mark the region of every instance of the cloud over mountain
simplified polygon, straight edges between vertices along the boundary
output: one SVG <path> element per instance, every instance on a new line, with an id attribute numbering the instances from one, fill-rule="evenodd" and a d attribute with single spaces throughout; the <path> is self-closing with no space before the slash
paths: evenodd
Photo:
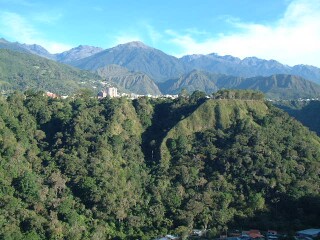
<path id="1" fill-rule="evenodd" d="M 318 43 L 320 42 L 320 13 L 320 2 L 316 0 L 294 0 L 289 5 L 285 13 L 276 21 L 272 23 L 265 23 L 265 24 L 250 22 L 244 22 L 239 19 L 235 19 L 227 16 L 225 20 L 237 30 L 231 34 L 223 33 L 219 35 L 211 36 L 198 40 L 194 34 L 186 33 L 187 34 L 172 30 L 167 30 L 166 33 L 170 38 L 170 42 L 176 45 L 181 49 L 179 55 L 184 55 L 194 53 L 204 53 L 216 52 L 223 55 L 228 55 L 228 54 L 242 58 L 249 56 L 255 56 L 266 59 L 276 59 L 287 64 L 292 65 L 298 64 L 302 62 L 306 64 L 319 66 L 320 46 Z"/>

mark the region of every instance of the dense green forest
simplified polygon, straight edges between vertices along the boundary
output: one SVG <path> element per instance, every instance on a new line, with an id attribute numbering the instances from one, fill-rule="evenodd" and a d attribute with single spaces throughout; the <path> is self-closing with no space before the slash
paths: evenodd
<path id="1" fill-rule="evenodd" d="M 18 92 L 0 100 L 0 239 L 150 239 L 170 232 L 184 236 L 193 228 L 209 228 L 209 236 L 213 237 L 230 228 L 246 229 L 257 228 L 264 230 L 271 228 L 288 232 L 303 228 L 317 226 L 320 213 L 320 138 L 282 111 L 263 100 L 259 94 L 237 94 L 238 99 L 229 99 L 231 92 L 214 99 L 205 99 L 202 93 L 196 92 L 190 96 L 181 96 L 175 100 L 142 98 L 135 100 L 121 98 L 100 100 L 86 96 L 64 99 L 50 99 L 40 92 L 29 91 L 22 94 Z"/>

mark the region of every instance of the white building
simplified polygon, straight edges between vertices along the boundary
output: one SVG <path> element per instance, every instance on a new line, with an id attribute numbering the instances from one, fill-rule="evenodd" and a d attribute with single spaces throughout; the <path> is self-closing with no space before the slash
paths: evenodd
<path id="1" fill-rule="evenodd" d="M 118 96 L 117 89 L 118 88 L 113 87 L 110 87 L 106 88 L 106 90 L 107 96 L 112 97 L 110 98 L 117 97 Z"/>
<path id="2" fill-rule="evenodd" d="M 107 87 L 106 90 L 102 91 L 98 93 L 98 98 L 102 98 L 109 97 L 111 98 L 118 97 L 118 95 L 117 88 L 113 87 Z"/>

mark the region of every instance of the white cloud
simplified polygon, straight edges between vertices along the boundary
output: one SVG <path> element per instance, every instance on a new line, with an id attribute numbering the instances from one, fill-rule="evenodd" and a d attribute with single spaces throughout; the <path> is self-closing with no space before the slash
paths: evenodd
<path id="1" fill-rule="evenodd" d="M 146 28 L 148 36 L 148 38 L 150 38 L 153 45 L 156 45 L 162 38 L 163 37 L 161 33 L 155 30 L 155 28 L 149 24 L 145 23 L 144 26 Z"/>
<path id="2" fill-rule="evenodd" d="M 146 21 L 141 21 L 135 24 L 137 25 L 133 28 L 128 29 L 124 30 L 116 31 L 112 34 L 109 33 L 105 35 L 110 39 L 109 44 L 105 44 L 109 46 L 107 47 L 112 47 L 119 44 L 122 44 L 134 41 L 139 41 L 154 47 L 159 44 L 160 44 L 163 39 L 163 34 L 159 31 L 158 31 L 150 24 Z"/>
<path id="3" fill-rule="evenodd" d="M 21 41 L 28 42 L 32 41 L 33 38 L 38 37 L 38 32 L 30 25 L 19 15 L 15 13 L 7 12 L 2 12 L 0 15 L 1 33 L 12 38 L 17 39 L 21 39 Z"/>
<path id="4" fill-rule="evenodd" d="M 18 14 L 10 12 L 0 12 L 0 34 L 9 40 L 18 41 L 22 43 L 33 44 L 37 44 L 42 46 L 47 49 L 51 53 L 56 53 L 65 51 L 70 49 L 72 47 L 66 44 L 60 43 L 45 39 L 40 32 L 35 29 L 31 23 L 30 23 L 24 18 Z"/>
<path id="5" fill-rule="evenodd" d="M 228 34 L 229 35 L 221 34 L 215 37 L 207 38 L 202 41 L 197 41 L 193 34 L 189 33 L 185 34 L 178 33 L 168 29 L 166 33 L 169 37 L 169 41 L 180 47 L 181 51 L 176 55 L 180 55 L 199 53 L 206 54 L 214 52 L 223 55 L 231 55 L 243 58 L 250 56 L 255 56 L 267 59 L 275 59 L 279 61 L 290 65 L 301 64 L 307 64 L 320 66 L 320 0 L 292 0 L 282 18 L 271 24 L 265 24 L 245 23 L 235 19 L 228 19 L 228 22 L 238 29 L 238 33 Z"/>

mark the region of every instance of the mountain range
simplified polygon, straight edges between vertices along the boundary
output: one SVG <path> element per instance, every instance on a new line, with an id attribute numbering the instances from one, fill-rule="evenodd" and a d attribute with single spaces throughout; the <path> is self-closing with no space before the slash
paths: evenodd
<path id="1" fill-rule="evenodd" d="M 267 76 L 278 74 L 288 74 L 300 76 L 304 78 L 315 82 L 320 83 L 320 69 L 316 67 L 307 65 L 296 65 L 292 67 L 280 63 L 274 60 L 267 60 L 261 59 L 254 57 L 247 57 L 242 60 L 238 58 L 231 56 L 221 56 L 214 54 L 202 55 L 190 55 L 182 57 L 180 60 L 185 64 L 191 65 L 193 68 L 207 71 L 212 72 L 236 76 L 246 77 Z"/>
<path id="2" fill-rule="evenodd" d="M 80 45 L 77 47 L 61 53 L 53 54 L 49 53 L 46 49 L 39 45 L 35 44 L 23 44 L 16 42 L 10 42 L 4 39 L 5 38 L 0 38 L 0 49 L 7 49 L 20 52 L 26 53 L 30 53 L 49 59 L 64 63 L 68 63 L 69 62 L 78 60 L 95 54 L 103 50 L 102 48 L 90 46 L 82 45 Z"/>
<path id="3" fill-rule="evenodd" d="M 228 55 L 222 56 L 215 53 L 204 55 L 200 54 L 188 55 L 178 58 L 174 57 L 154 48 L 148 46 L 141 42 L 130 42 L 126 44 L 121 44 L 115 47 L 107 49 L 92 46 L 82 45 L 64 52 L 56 54 L 50 54 L 47 50 L 40 46 L 35 44 L 31 45 L 10 42 L 2 38 L 0 40 L 0 48 L 5 48 L 18 51 L 28 52 L 61 62 L 68 63 L 83 69 L 92 70 L 111 64 L 115 64 L 123 66 L 132 71 L 139 71 L 148 74 L 151 78 L 157 82 L 167 80 L 173 77 L 178 77 L 180 74 L 189 72 L 195 69 L 211 72 L 243 77 L 266 76 L 277 74 L 286 74 L 297 75 L 309 80 L 320 83 L 320 68 L 303 64 L 292 66 L 286 65 L 274 60 L 266 60 L 253 57 L 247 57 L 242 60 L 239 58 Z"/>
<path id="4" fill-rule="evenodd" d="M 282 74 L 278 74 L 265 77 L 253 77 L 249 78 L 229 76 L 222 74 L 216 74 L 198 70 L 194 70 L 187 74 L 185 74 L 176 79 L 172 79 L 162 83 L 159 83 L 160 90 L 164 93 L 169 94 L 178 94 L 182 89 L 186 89 L 189 93 L 198 90 L 203 91 L 209 94 L 221 89 L 253 89 L 265 93 L 268 98 L 277 99 L 286 99 L 309 98 L 320 96 L 320 86 L 313 82 L 304 79 L 298 76 Z"/>
<path id="5" fill-rule="evenodd" d="M 147 46 L 140 42 L 131 42 L 129 43 L 119 45 L 113 48 L 107 49 L 91 56 L 75 61 L 70 62 L 71 65 L 82 69 L 91 70 L 95 70 L 106 65 L 115 64 L 125 67 L 131 71 L 143 72 L 150 76 L 155 82 L 161 82 L 180 75 L 188 71 L 188 69 L 178 58 L 168 55 L 161 51 Z"/>
<path id="6" fill-rule="evenodd" d="M 167 54 L 157 49 L 148 46 L 141 42 L 132 42 L 107 49 L 91 46 L 81 45 L 68 51 L 56 54 L 51 54 L 45 49 L 38 45 L 32 45 L 10 42 L 2 38 L 0 42 L 0 48 L 4 48 L 25 53 L 35 54 L 49 59 L 99 74 L 104 80 L 112 82 L 120 88 L 136 93 L 157 95 L 161 93 L 177 93 L 184 88 L 191 92 L 195 90 L 199 90 L 211 93 L 223 88 L 230 88 L 241 89 L 245 88 L 256 89 L 265 92 L 269 98 L 300 98 L 319 97 L 319 87 L 316 83 L 320 83 L 320 69 L 314 66 L 298 65 L 291 67 L 280 63 L 274 60 L 265 60 L 252 57 L 241 59 L 229 55 L 221 56 L 214 53 L 206 55 L 189 55 L 178 58 Z"/>
<path id="7" fill-rule="evenodd" d="M 100 52 L 91 56 L 74 61 L 70 61 L 69 64 L 87 70 L 94 70 L 100 67 L 111 64 L 115 64 L 123 66 L 132 71 L 138 71 L 146 73 L 156 82 L 162 82 L 169 79 L 174 78 L 187 73 L 195 69 L 215 73 L 243 77 L 269 76 L 276 74 L 285 74 L 296 75 L 320 84 L 320 69 L 314 66 L 302 65 L 297 65 L 292 67 L 280 63 L 274 60 L 265 60 L 254 57 L 249 57 L 242 60 L 238 58 L 230 56 L 220 56 L 216 54 L 200 55 L 188 55 L 181 58 L 176 58 L 156 49 L 147 46 L 140 42 L 131 42 L 126 44 L 122 44 L 117 46 Z"/>

